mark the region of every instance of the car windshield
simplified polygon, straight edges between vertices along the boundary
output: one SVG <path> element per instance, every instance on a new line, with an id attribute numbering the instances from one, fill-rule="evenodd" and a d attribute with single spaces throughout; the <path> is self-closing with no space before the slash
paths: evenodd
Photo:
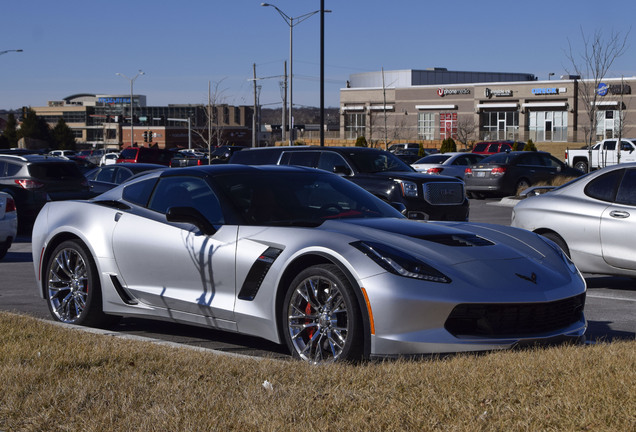
<path id="1" fill-rule="evenodd" d="M 216 176 L 215 181 L 234 208 L 235 212 L 242 216 L 246 224 L 253 225 L 286 226 L 317 226 L 329 219 L 403 217 L 399 211 L 350 182 L 335 175 L 318 172 L 261 172 L 249 173 L 241 172 Z"/>
<path id="2" fill-rule="evenodd" d="M 353 163 L 357 168 L 359 172 L 364 173 L 393 172 L 413 172 L 414 170 L 405 162 L 393 154 L 386 152 L 351 152 L 349 155 Z"/>
<path id="3" fill-rule="evenodd" d="M 420 159 L 415 162 L 414 164 L 440 164 L 444 162 L 451 157 L 449 155 L 439 154 L 433 154 L 435 155 L 430 155 Z"/>

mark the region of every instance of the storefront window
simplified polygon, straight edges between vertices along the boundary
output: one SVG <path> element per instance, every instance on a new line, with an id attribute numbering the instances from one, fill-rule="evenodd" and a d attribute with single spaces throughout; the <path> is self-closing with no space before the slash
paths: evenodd
<path id="1" fill-rule="evenodd" d="M 455 140 L 457 137 L 457 113 L 440 113 L 440 139 L 454 138 Z"/>
<path id="2" fill-rule="evenodd" d="M 614 138 L 619 136 L 620 128 L 620 111 L 614 110 L 599 110 L 597 113 L 597 139 L 600 140 L 610 138 Z"/>
<path id="3" fill-rule="evenodd" d="M 567 141 L 567 127 L 568 125 L 567 112 L 563 111 L 533 111 L 528 114 L 529 122 L 529 138 L 536 142 L 552 141 L 559 142 Z"/>
<path id="4" fill-rule="evenodd" d="M 436 130 L 435 113 L 431 112 L 419 112 L 418 115 L 418 135 L 419 139 L 426 140 L 434 140 L 436 135 Z"/>
<path id="5" fill-rule="evenodd" d="M 349 113 L 345 114 L 345 139 L 355 139 L 361 136 L 365 136 L 365 113 L 361 112 L 362 113 Z"/>
<path id="6" fill-rule="evenodd" d="M 518 140 L 519 124 L 519 113 L 516 111 L 494 111 L 492 112 L 485 112 L 481 113 L 481 138 L 485 140 Z"/>

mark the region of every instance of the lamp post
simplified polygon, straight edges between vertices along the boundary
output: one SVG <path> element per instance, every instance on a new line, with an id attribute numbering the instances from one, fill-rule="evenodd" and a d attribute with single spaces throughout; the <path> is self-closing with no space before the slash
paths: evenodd
<path id="1" fill-rule="evenodd" d="M 23 52 L 23 50 L 21 49 L 16 49 L 14 50 L 6 50 L 0 51 L 0 55 L 1 55 L 11 52 Z"/>
<path id="2" fill-rule="evenodd" d="M 137 74 L 133 78 L 129 78 L 125 75 L 121 73 L 116 73 L 116 75 L 120 76 L 130 81 L 130 109 L 131 131 L 131 147 L 134 142 L 134 121 L 133 90 L 133 85 L 135 80 L 140 76 L 146 74 L 140 69 Z"/>
<path id="3" fill-rule="evenodd" d="M 261 6 L 268 7 L 273 7 L 281 16 L 289 27 L 290 32 L 289 55 L 290 71 L 289 78 L 290 76 L 289 93 L 289 126 L 290 130 L 289 137 L 289 145 L 293 144 L 293 89 L 293 27 L 298 24 L 321 11 L 322 10 L 318 10 L 301 15 L 297 17 L 291 17 L 286 14 L 275 5 L 267 3 L 261 3 Z M 323 10 L 323 12 L 332 12 L 329 10 Z"/>
<path id="4" fill-rule="evenodd" d="M 551 77 L 555 75 L 555 73 L 551 72 L 548 74 L 548 79 L 551 80 Z"/>

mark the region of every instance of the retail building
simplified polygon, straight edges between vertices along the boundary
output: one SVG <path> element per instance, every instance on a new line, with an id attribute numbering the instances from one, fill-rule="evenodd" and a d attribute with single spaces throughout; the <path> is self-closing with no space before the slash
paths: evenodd
<path id="1" fill-rule="evenodd" d="M 361 135 L 373 142 L 394 141 L 438 141 L 450 137 L 455 139 L 467 137 L 469 142 L 481 140 L 507 140 L 543 142 L 563 142 L 574 143 L 585 142 L 587 134 L 591 133 L 594 140 L 620 136 L 636 136 L 636 102 L 630 88 L 636 83 L 636 77 L 605 79 L 583 97 L 582 90 L 590 87 L 590 82 L 574 76 L 563 76 L 556 80 L 539 80 L 532 74 L 513 73 L 460 72 L 438 68 L 427 70 L 404 70 L 353 74 L 340 94 L 341 138 L 354 139 Z M 589 104 L 596 106 L 598 120 L 596 130 L 591 131 L 589 117 Z"/>

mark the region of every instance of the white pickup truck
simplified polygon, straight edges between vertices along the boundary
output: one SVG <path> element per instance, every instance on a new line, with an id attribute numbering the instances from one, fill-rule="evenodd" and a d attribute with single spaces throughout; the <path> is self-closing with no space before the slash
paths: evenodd
<path id="1" fill-rule="evenodd" d="M 619 163 L 636 162 L 636 139 L 628 138 L 621 138 L 620 152 L 617 151 L 617 145 L 618 139 L 613 139 L 606 139 L 595 144 L 592 148 L 591 159 L 590 164 L 590 153 L 586 147 L 579 149 L 566 149 L 565 156 L 565 164 L 587 173 L 588 166 L 593 170 L 601 168 Z"/>

